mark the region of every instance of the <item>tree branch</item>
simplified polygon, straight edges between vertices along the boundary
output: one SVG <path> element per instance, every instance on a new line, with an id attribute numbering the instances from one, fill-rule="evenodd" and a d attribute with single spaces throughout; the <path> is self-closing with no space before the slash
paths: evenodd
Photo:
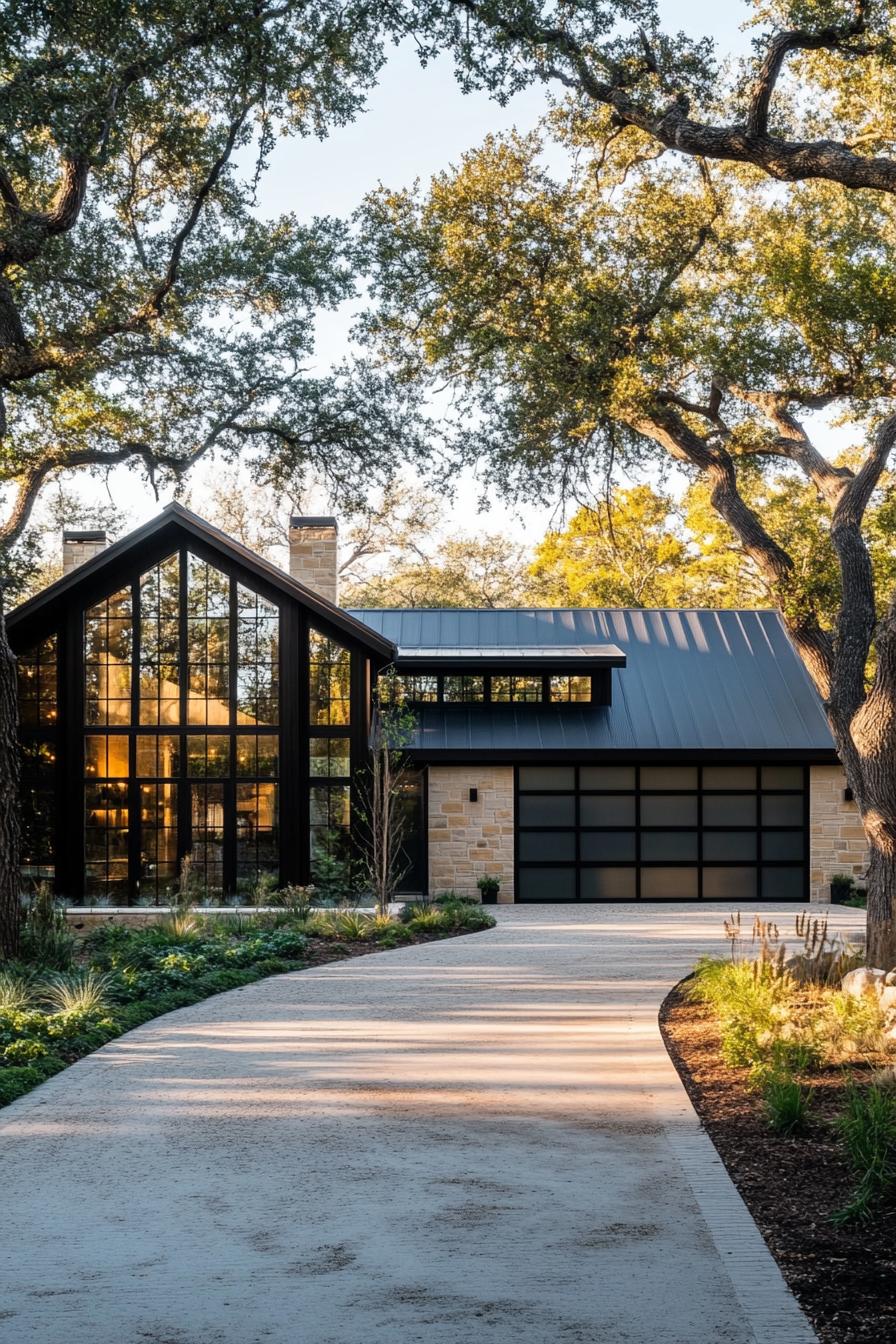
<path id="1" fill-rule="evenodd" d="M 881 156 L 869 157 L 855 153 L 846 142 L 831 140 L 793 141 L 750 130 L 747 125 L 714 126 L 688 117 L 689 101 L 683 93 L 676 96 L 664 108 L 655 109 L 629 95 L 621 78 L 602 79 L 594 70 L 581 44 L 567 30 L 514 21 L 483 12 L 478 0 L 450 0 L 454 4 L 521 45 L 552 50 L 568 65 L 568 70 L 545 61 L 541 66 L 544 77 L 552 77 L 594 101 L 611 108 L 618 123 L 637 127 L 667 147 L 695 157 L 752 164 L 779 181 L 824 179 L 852 189 L 867 188 L 896 194 L 896 160 Z M 865 49 L 852 47 L 855 54 L 863 54 Z M 762 99 L 757 112 L 762 120 Z M 807 46 L 813 35 L 805 34 Z M 836 49 L 846 49 L 842 41 Z"/>
<path id="2" fill-rule="evenodd" d="M 822 628 L 814 611 L 806 608 L 804 599 L 794 579 L 794 566 L 791 557 L 770 535 L 755 512 L 748 507 L 738 490 L 734 462 L 730 454 L 717 444 L 710 444 L 689 428 L 679 414 L 667 405 L 633 421 L 632 428 L 664 447 L 675 458 L 697 468 L 709 480 L 711 505 L 733 530 L 775 596 L 790 631 L 823 698 L 827 701 L 831 684 L 833 647 L 829 636 Z"/>

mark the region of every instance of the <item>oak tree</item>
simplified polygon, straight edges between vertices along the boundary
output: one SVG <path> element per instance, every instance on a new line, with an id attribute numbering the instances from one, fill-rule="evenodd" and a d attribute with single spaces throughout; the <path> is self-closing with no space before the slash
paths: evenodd
<path id="1" fill-rule="evenodd" d="M 374 370 L 348 367 L 311 372 L 315 311 L 337 305 L 354 292 L 354 252 L 348 229 L 334 220 L 260 217 L 256 190 L 279 137 L 318 135 L 356 115 L 384 60 L 384 40 L 406 27 L 400 13 L 358 0 L 260 0 L 249 6 L 226 0 L 167 0 L 163 7 L 104 0 L 65 0 L 52 5 L 5 0 L 0 6 L 0 476 L 0 547 L 7 553 L 21 538 L 40 490 L 49 481 L 79 469 L 101 473 L 122 462 L 142 471 L 149 489 L 180 475 L 211 448 L 227 455 L 248 447 L 272 478 L 311 467 L 347 489 L 387 471 L 397 444 L 414 445 L 415 433 L 399 397 Z M 0 612 L 0 952 L 14 947 L 19 916 L 16 846 L 16 716 L 14 667 Z"/>
<path id="2" fill-rule="evenodd" d="M 646 133 L 614 137 L 575 105 L 557 110 L 550 126 L 573 152 L 568 180 L 550 176 L 538 134 L 489 141 L 423 190 L 374 193 L 364 211 L 376 303 L 365 322 L 368 336 L 404 379 L 448 381 L 456 393 L 458 450 L 485 459 L 497 484 L 546 494 L 622 464 L 632 473 L 666 456 L 706 487 L 711 501 L 779 607 L 820 694 L 869 840 L 869 951 L 878 965 L 896 963 L 896 592 L 876 594 L 866 514 L 879 495 L 896 434 L 891 402 L 896 374 L 896 204 L 887 193 L 847 193 L 828 181 L 812 181 L 782 193 L 752 169 L 711 169 L 698 159 L 669 163 Z M 802 572 L 772 516 L 750 503 L 756 473 L 783 469 L 808 483 L 824 510 L 822 529 L 836 559 L 840 590 L 835 612 Z M 848 417 L 863 448 L 851 463 L 826 456 L 813 436 L 811 414 L 826 408 Z"/>

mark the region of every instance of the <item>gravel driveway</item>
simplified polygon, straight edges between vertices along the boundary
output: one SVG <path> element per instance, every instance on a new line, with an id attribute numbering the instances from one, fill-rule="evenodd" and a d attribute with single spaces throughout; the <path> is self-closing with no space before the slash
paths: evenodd
<path id="1" fill-rule="evenodd" d="M 265 981 L 164 1017 L 107 1046 L 1 1113 L 3 1246 L 0 1274 L 0 1342 L 7 1344 L 480 1344 L 808 1344 L 814 1339 L 693 1114 L 660 1040 L 656 1020 L 660 1000 L 701 951 L 719 946 L 723 907 L 498 907 L 499 926 L 491 932 L 378 954 Z M 843 910 L 835 918 L 854 927 L 862 916 Z"/>

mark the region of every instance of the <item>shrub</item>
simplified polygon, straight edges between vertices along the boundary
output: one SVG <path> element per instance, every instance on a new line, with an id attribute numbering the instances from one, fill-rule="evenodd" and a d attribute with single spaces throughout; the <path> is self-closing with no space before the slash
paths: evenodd
<path id="1" fill-rule="evenodd" d="M 485 910 L 478 902 L 463 901 L 447 903 L 441 907 L 444 928 L 454 931 L 475 931 L 494 927 L 496 923 L 494 917 Z"/>
<path id="2" fill-rule="evenodd" d="M 441 906 L 462 905 L 479 906 L 480 902 L 474 897 L 469 895 L 465 895 L 452 890 L 447 890 L 436 895 L 434 899 L 434 904 Z"/>
<path id="3" fill-rule="evenodd" d="M 451 927 L 450 917 L 444 910 L 436 909 L 421 909 L 407 921 L 407 927 L 414 933 L 425 933 L 445 930 Z"/>
<path id="4" fill-rule="evenodd" d="M 17 1013 L 27 1010 L 35 1001 L 35 986 L 33 978 L 26 973 L 13 970 L 0 971 L 0 1013 Z"/>
<path id="5" fill-rule="evenodd" d="M 286 910 L 297 919 L 307 920 L 310 916 L 317 893 L 316 887 L 312 885 L 302 886 L 289 884 L 274 894 L 271 903 Z"/>
<path id="6" fill-rule="evenodd" d="M 811 1104 L 809 1092 L 791 1075 L 783 1072 L 770 1074 L 763 1085 L 762 1094 L 767 1117 L 771 1128 L 781 1134 L 790 1135 L 803 1131 L 807 1127 Z"/>
<path id="7" fill-rule="evenodd" d="M 24 961 L 43 968 L 64 971 L 71 967 L 73 959 L 76 940 L 68 928 L 63 908 L 57 904 L 47 883 L 40 883 L 28 903 L 20 944 L 20 953 Z"/>
<path id="8" fill-rule="evenodd" d="M 818 1021 L 817 1034 L 827 1060 L 834 1063 L 852 1057 L 877 1053 L 883 1042 L 885 1014 L 876 998 L 869 995 L 858 998 L 836 991 L 826 996 Z"/>
<path id="9" fill-rule="evenodd" d="M 0 1069 L 0 1107 L 7 1104 L 28 1092 L 65 1067 L 67 1062 L 57 1056 L 50 1055 L 26 1065 Z"/>
<path id="10" fill-rule="evenodd" d="M 411 902 L 407 902 L 400 907 L 398 914 L 398 918 L 401 923 L 406 924 L 420 916 L 433 911 L 433 902 L 425 898 L 420 898 Z"/>
<path id="11" fill-rule="evenodd" d="M 45 1057 L 49 1054 L 48 1048 L 43 1042 L 30 1038 L 20 1038 L 9 1043 L 2 1051 L 4 1063 L 11 1065 L 24 1065 Z"/>
<path id="12" fill-rule="evenodd" d="M 749 1067 L 767 1060 L 777 1040 L 794 1035 L 791 1005 L 794 989 L 793 981 L 781 968 L 778 960 L 749 962 L 702 958 L 686 989 L 687 997 L 710 1005 L 720 1022 L 723 1056 L 729 1065 Z"/>
<path id="13" fill-rule="evenodd" d="M 837 1125 L 851 1164 L 859 1178 L 850 1202 L 833 1216 L 836 1222 L 844 1223 L 852 1219 L 869 1217 L 876 1202 L 889 1192 L 896 1178 L 896 1091 L 875 1083 L 861 1089 L 852 1081 L 847 1089 L 845 1110 L 838 1119 Z"/>
<path id="14" fill-rule="evenodd" d="M 59 974 L 50 978 L 41 985 L 41 997 L 56 1014 L 103 1014 L 109 1003 L 112 977 L 91 969 L 65 975 Z"/>

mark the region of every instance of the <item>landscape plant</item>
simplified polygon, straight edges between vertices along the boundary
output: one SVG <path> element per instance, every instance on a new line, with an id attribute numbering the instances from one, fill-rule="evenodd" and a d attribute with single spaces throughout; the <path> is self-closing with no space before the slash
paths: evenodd
<path id="1" fill-rule="evenodd" d="M 861 1087 L 851 1082 L 847 1090 L 846 1107 L 837 1124 L 851 1164 L 857 1176 L 857 1184 L 849 1202 L 835 1214 L 835 1221 L 846 1222 L 854 1218 L 868 1218 L 876 1204 L 889 1194 L 896 1182 L 896 1091 L 891 1087 L 876 1083 Z"/>

